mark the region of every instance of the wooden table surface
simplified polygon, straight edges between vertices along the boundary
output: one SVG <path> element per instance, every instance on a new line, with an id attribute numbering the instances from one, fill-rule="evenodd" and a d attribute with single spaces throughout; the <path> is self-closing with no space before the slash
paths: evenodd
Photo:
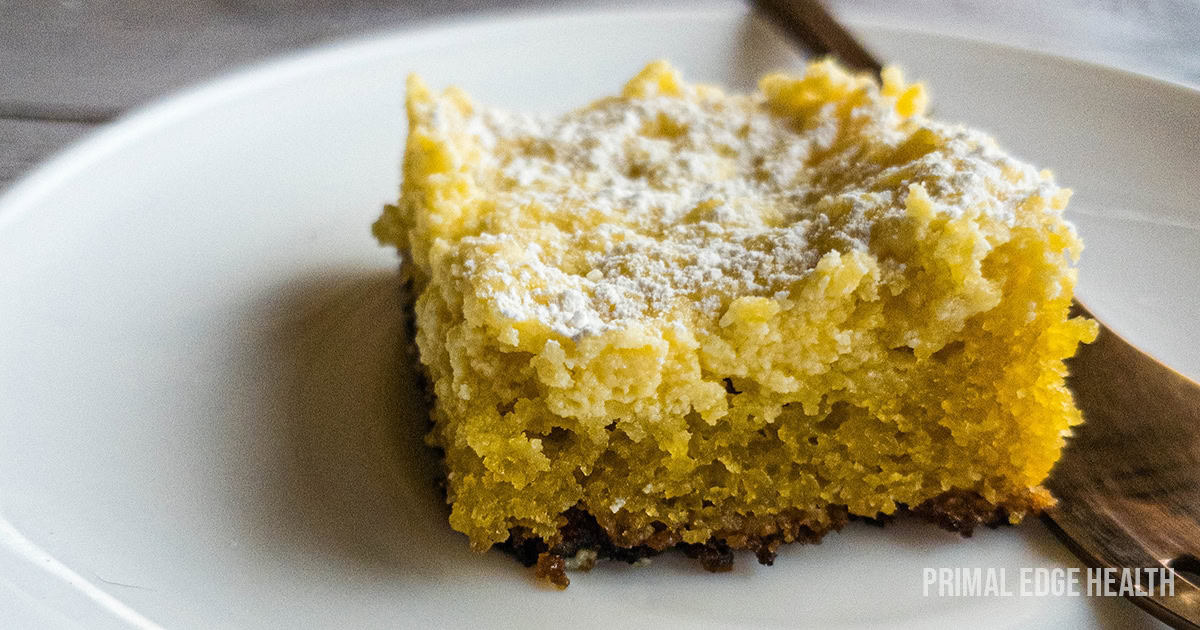
<path id="1" fill-rule="evenodd" d="M 346 37 L 412 28 L 448 16 L 491 9 L 537 11 L 566 7 L 633 5 L 633 0 L 594 2 L 571 0 L 331 0 L 0 0 L 0 190 L 6 187 L 42 159 L 120 113 L 175 90 L 260 59 Z M 832 0 L 831 5 L 841 17 L 987 39 L 1095 61 L 1196 85 L 1200 84 L 1200 0 L 1008 0 Z M 705 5 L 733 3 L 737 0 L 705 0 Z"/>

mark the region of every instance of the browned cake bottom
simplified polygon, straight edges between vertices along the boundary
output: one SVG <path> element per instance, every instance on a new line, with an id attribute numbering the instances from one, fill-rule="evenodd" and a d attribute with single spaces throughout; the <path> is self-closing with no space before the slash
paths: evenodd
<path id="1" fill-rule="evenodd" d="M 779 546 L 789 543 L 819 543 L 827 533 L 839 530 L 850 521 L 857 520 L 881 526 L 901 515 L 913 515 L 932 522 L 945 529 L 969 537 L 977 526 L 995 527 L 1009 523 L 1009 512 L 1040 513 L 1045 505 L 1021 504 L 993 504 L 975 493 L 951 490 L 912 508 L 902 506 L 896 515 L 881 515 L 877 518 L 867 518 L 849 514 L 844 506 L 829 506 L 829 521 L 815 528 L 807 516 L 784 513 L 767 520 L 750 521 L 743 529 L 724 532 L 702 544 L 683 543 L 680 533 L 662 529 L 637 544 L 621 545 L 614 543 L 608 531 L 586 510 L 576 507 L 565 511 L 566 524 L 559 529 L 561 542 L 551 547 L 540 536 L 532 536 L 521 527 L 511 528 L 509 539 L 499 546 L 527 567 L 536 566 L 536 576 L 560 588 L 568 586 L 567 568 L 583 551 L 587 559 L 574 561 L 575 568 L 589 570 L 596 560 L 606 559 L 635 563 L 673 548 L 698 561 L 704 569 L 715 573 L 732 570 L 736 550 L 751 550 L 762 565 L 773 565 Z"/>
<path id="2" fill-rule="evenodd" d="M 995 504 L 974 492 L 952 489 L 914 507 L 900 506 L 896 514 L 869 518 L 850 514 L 844 506 L 829 506 L 827 521 L 816 521 L 799 511 L 781 513 L 766 519 L 747 519 L 743 527 L 723 532 L 702 544 L 683 543 L 681 532 L 668 530 L 664 525 L 643 539 L 615 542 L 609 532 L 583 506 L 572 507 L 562 514 L 567 522 L 559 530 L 560 542 L 553 546 L 521 527 L 511 528 L 509 539 L 497 546 L 527 567 L 536 567 L 535 576 L 563 589 L 571 582 L 566 574 L 568 567 L 589 570 L 598 560 L 607 559 L 634 564 L 674 548 L 697 560 L 704 569 L 715 573 L 732 570 L 736 550 L 750 550 L 762 565 L 773 565 L 779 546 L 789 543 L 818 544 L 827 533 L 839 530 L 853 519 L 881 526 L 903 515 L 912 515 L 934 523 L 944 529 L 969 537 L 978 526 L 996 527 L 1009 523 L 1009 513 L 1039 514 L 1049 506 L 1032 494 L 1021 499 Z M 404 305 L 406 344 L 414 360 L 420 362 L 415 340 L 415 297 L 411 279 L 402 265 L 401 299 Z M 435 401 L 435 395 L 423 368 L 415 372 L 430 409 Z M 441 470 L 442 477 L 433 481 L 444 491 L 446 470 Z"/>

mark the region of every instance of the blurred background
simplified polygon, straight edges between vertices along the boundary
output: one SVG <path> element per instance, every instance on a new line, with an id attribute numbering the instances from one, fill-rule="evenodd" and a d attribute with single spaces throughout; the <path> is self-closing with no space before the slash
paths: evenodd
<path id="1" fill-rule="evenodd" d="M 123 112 L 172 91 L 260 59 L 339 39 L 404 29 L 484 11 L 531 12 L 566 7 L 588 10 L 636 5 L 631 0 L 0 0 L 0 191 L 36 163 L 93 128 Z M 835 13 L 849 22 L 881 23 L 1010 44 L 1087 60 L 1200 86 L 1200 0 L 828 0 Z M 738 0 L 665 0 L 697 8 L 734 4 Z"/>

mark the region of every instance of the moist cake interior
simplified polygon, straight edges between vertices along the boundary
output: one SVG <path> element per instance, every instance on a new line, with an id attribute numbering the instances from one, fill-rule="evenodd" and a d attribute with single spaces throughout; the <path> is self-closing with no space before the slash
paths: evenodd
<path id="1" fill-rule="evenodd" d="M 375 234 L 404 253 L 412 272 L 417 347 L 435 399 L 429 443 L 444 451 L 450 522 L 480 552 L 501 544 L 563 586 L 563 566 L 587 565 L 598 555 L 631 561 L 679 545 L 714 571 L 728 567 L 731 549 L 752 549 L 768 563 L 781 543 L 815 540 L 853 517 L 882 518 L 908 506 L 951 528 L 1018 520 L 1054 501 L 1042 485 L 1079 415 L 1064 382 L 1064 359 L 1096 334 L 1094 323 L 1068 315 L 1081 243 L 1062 213 L 1069 195 L 1049 174 L 1006 156 L 987 135 L 925 117 L 925 92 L 889 68 L 880 82 L 821 60 L 796 75 L 767 75 L 753 94 L 729 95 L 716 87 L 688 84 L 665 62 L 651 63 L 615 96 L 559 116 L 520 115 L 482 107 L 454 87 L 438 94 L 415 76 L 408 83 L 409 132 L 401 197 L 375 224 Z"/>

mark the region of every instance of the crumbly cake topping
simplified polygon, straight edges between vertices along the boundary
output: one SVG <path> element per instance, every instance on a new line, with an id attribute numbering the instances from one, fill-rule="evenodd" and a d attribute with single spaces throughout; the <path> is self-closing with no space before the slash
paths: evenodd
<path id="1" fill-rule="evenodd" d="M 764 295 L 784 300 L 826 253 L 870 249 L 872 225 L 902 213 L 910 185 L 920 184 L 948 217 L 976 211 L 1012 224 L 1017 204 L 1053 185 L 1031 168 L 1005 157 L 985 135 L 898 112 L 897 99 L 870 83 L 860 103 L 824 102 L 802 119 L 774 114 L 766 95 L 726 96 L 711 88 L 682 86 L 679 93 L 650 92 L 609 99 L 560 117 L 520 115 L 480 108 L 456 122 L 477 142 L 483 157 L 474 167 L 474 175 L 494 204 L 512 211 L 536 206 L 559 230 L 523 230 L 501 223 L 463 241 L 483 245 L 504 243 L 519 250 L 519 264 L 498 260 L 478 270 L 499 310 L 516 321 L 539 320 L 568 338 L 600 333 L 635 318 L 662 317 L 685 310 L 705 318 L 717 319 L 733 298 Z M 431 119 L 448 133 L 458 111 L 441 101 Z M 589 229 L 571 232 L 572 225 L 587 225 Z"/>
<path id="2" fill-rule="evenodd" d="M 1058 458 L 1068 430 L 1082 420 L 1063 382 L 1063 359 L 1096 334 L 1095 325 L 1068 315 L 1080 241 L 1061 216 L 1068 198 L 1047 177 L 1001 157 L 983 137 L 921 117 L 922 90 L 885 75 L 882 84 L 818 61 L 797 75 L 764 77 L 760 95 L 726 97 L 709 88 L 687 87 L 666 64 L 651 64 L 621 95 L 558 118 L 524 118 L 481 110 L 459 89 L 436 93 L 414 76 L 408 83 L 409 124 L 402 193 L 373 226 L 376 236 L 406 253 L 416 294 L 416 343 L 436 399 L 430 443 L 444 451 L 450 524 L 481 551 L 506 540 L 539 553 L 555 576 L 573 551 L 609 537 L 615 554 L 682 544 L 721 567 L 729 548 L 750 548 L 768 558 L 775 544 L 826 531 L 849 515 L 872 517 L 950 497 L 978 497 L 986 505 L 1015 507 L 1011 520 L 1052 501 L 1040 484 Z M 572 513 L 592 518 L 594 528 L 572 519 Z"/>

